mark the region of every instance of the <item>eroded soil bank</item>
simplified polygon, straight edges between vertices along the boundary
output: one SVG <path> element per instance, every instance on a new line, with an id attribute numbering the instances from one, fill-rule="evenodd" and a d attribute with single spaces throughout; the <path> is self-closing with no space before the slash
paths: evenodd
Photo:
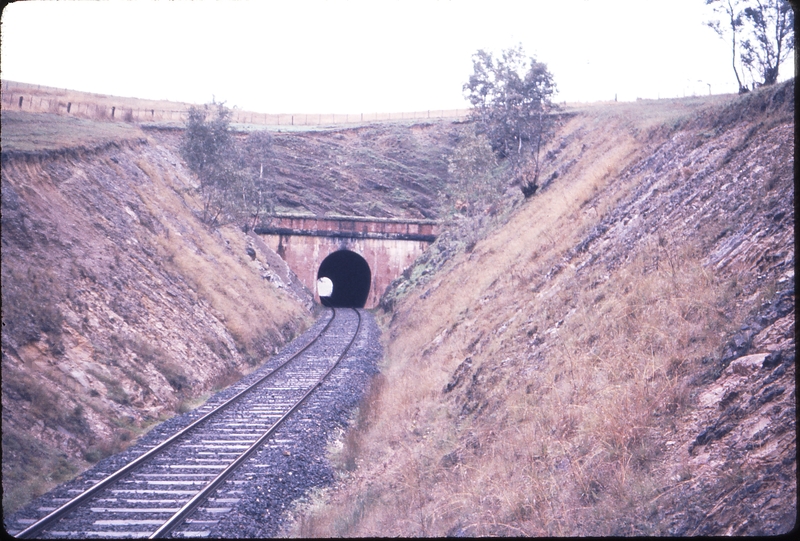
<path id="1" fill-rule="evenodd" d="M 283 261 L 253 234 L 245 235 L 236 223 L 210 229 L 197 218 L 202 215 L 197 182 L 184 165 L 178 150 L 182 132 L 178 128 L 141 130 L 136 124 L 3 110 L 2 170 L 3 420 L 3 507 L 7 513 L 107 456 L 123 449 L 157 422 L 187 410 L 256 367 L 278 348 L 308 326 L 314 315 L 313 300 Z M 436 195 L 447 179 L 447 152 L 455 137 L 452 122 L 415 125 L 371 125 L 330 131 L 274 134 L 272 153 L 264 158 L 264 174 L 270 179 L 277 212 L 408 217 L 435 216 L 439 204 Z"/>

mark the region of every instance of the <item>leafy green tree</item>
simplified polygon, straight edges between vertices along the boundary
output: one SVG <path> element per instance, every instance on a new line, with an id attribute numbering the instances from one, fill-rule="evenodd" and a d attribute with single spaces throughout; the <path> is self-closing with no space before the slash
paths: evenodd
<path id="1" fill-rule="evenodd" d="M 794 25 L 794 11 L 788 0 L 704 0 L 716 13 L 723 17 L 725 21 L 713 20 L 705 23 L 723 39 L 731 39 L 732 65 L 741 94 L 748 91 L 747 84 L 742 81 L 737 66 L 737 60 L 749 72 L 753 80 L 761 79 L 757 84 L 770 85 L 777 82 L 780 65 L 791 56 L 795 46 Z"/>
<path id="2" fill-rule="evenodd" d="M 502 203 L 507 187 L 507 177 L 503 174 L 506 168 L 500 165 L 498 157 L 493 151 L 485 134 L 476 133 L 472 127 L 462 126 L 454 132 L 455 144 L 447 159 L 450 180 L 443 187 L 438 199 L 441 203 L 440 216 L 451 240 L 464 241 L 465 249 L 469 252 L 502 212 Z"/>
<path id="3" fill-rule="evenodd" d="M 537 61 L 534 57 L 526 57 L 521 45 L 504 51 L 497 60 L 485 50 L 479 50 L 473 57 L 473 72 L 463 89 L 472 106 L 471 118 L 475 123 L 478 132 L 487 136 L 492 149 L 500 159 L 511 160 L 516 182 L 520 184 L 523 194 L 527 197 L 535 193 L 540 169 L 540 151 L 547 138 L 551 135 L 554 124 L 551 113 L 556 107 L 551 100 L 556 90 L 555 83 L 545 64 Z"/>
<path id="4" fill-rule="evenodd" d="M 739 54 L 737 46 L 737 37 L 742 32 L 743 20 L 743 14 L 740 0 L 706 0 L 706 4 L 712 7 L 713 11 L 724 16 L 726 20 L 724 25 L 720 20 L 713 20 L 705 23 L 721 38 L 725 40 L 729 31 L 732 50 L 732 66 L 737 82 L 740 94 L 748 91 L 746 84 L 743 83 L 736 65 Z"/>
<path id="5" fill-rule="evenodd" d="M 273 156 L 272 137 L 266 130 L 250 133 L 243 142 L 239 142 L 230 129 L 231 111 L 222 104 L 212 104 L 201 107 L 190 107 L 186 128 L 180 147 L 181 154 L 190 168 L 197 176 L 200 182 L 200 191 L 203 201 L 203 221 L 212 225 L 217 224 L 223 216 L 239 220 L 245 228 L 251 219 L 253 228 L 263 214 L 272 212 L 274 208 L 274 192 L 270 180 L 270 166 Z"/>
<path id="6" fill-rule="evenodd" d="M 180 146 L 180 151 L 188 166 L 197 176 L 200 182 L 200 190 L 203 201 L 203 221 L 210 224 L 215 224 L 224 210 L 227 193 L 239 180 L 239 161 L 237 149 L 230 128 L 231 112 L 222 104 L 212 104 L 211 110 L 216 105 L 216 110 L 211 113 L 209 106 L 190 108 L 183 139 Z"/>
<path id="7" fill-rule="evenodd" d="M 742 43 L 742 61 L 751 70 L 761 74 L 763 85 L 771 85 L 777 82 L 780 64 L 788 59 L 795 46 L 794 23 L 794 10 L 787 0 L 757 0 L 744 9 L 744 18 L 750 28 L 751 36 Z"/>

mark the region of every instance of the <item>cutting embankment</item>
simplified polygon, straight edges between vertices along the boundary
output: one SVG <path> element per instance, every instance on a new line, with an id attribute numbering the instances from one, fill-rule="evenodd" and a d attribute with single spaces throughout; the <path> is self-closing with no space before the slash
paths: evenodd
<path id="1" fill-rule="evenodd" d="M 237 380 L 310 324 L 313 300 L 277 255 L 233 225 L 211 228 L 199 221 L 202 207 L 197 182 L 180 157 L 181 129 L 153 124 L 145 126 L 103 118 L 78 118 L 64 114 L 22 112 L 12 108 L 3 110 L 2 198 L 3 511 L 9 513 L 106 456 L 126 448 L 155 423 L 197 405 L 213 391 Z M 263 156 L 263 173 L 269 179 L 276 211 L 406 217 L 435 216 L 438 209 L 437 193 L 448 176 L 446 156 L 455 134 L 449 122 L 416 125 L 390 124 L 274 134 L 270 153 Z M 244 138 L 243 126 L 236 126 L 235 137 Z"/>
<path id="2" fill-rule="evenodd" d="M 545 186 L 502 226 L 448 261 L 426 256 L 408 274 L 405 293 L 384 317 L 385 361 L 353 428 L 332 452 L 341 469 L 336 489 L 321 492 L 297 509 L 292 534 L 333 536 L 777 534 L 793 529 L 796 515 L 796 436 L 794 250 L 794 80 L 750 95 L 589 106 L 566 115 L 549 147 Z"/>
<path id="3" fill-rule="evenodd" d="M 2 210 L 2 399 L 3 509 L 6 514 L 101 459 L 124 448 L 155 423 L 198 404 L 213 391 L 238 380 L 311 323 L 310 297 L 304 298 L 253 240 L 233 225 L 211 230 L 195 216 L 202 203 L 197 200 L 195 181 L 174 151 L 132 125 L 3 111 Z M 247 248 L 255 248 L 256 257 L 247 254 Z"/>

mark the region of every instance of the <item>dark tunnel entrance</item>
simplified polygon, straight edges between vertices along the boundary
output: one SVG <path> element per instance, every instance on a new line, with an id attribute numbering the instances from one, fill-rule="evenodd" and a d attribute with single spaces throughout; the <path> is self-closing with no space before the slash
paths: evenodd
<path id="1" fill-rule="evenodd" d="M 335 307 L 348 307 L 363 308 L 368 298 L 371 282 L 371 272 L 368 264 L 365 259 L 356 253 L 348 250 L 339 250 L 329 255 L 322 261 L 317 274 L 317 279 L 325 277 L 329 278 L 333 285 L 332 294 L 328 297 L 320 297 L 320 301 L 324 306 Z"/>

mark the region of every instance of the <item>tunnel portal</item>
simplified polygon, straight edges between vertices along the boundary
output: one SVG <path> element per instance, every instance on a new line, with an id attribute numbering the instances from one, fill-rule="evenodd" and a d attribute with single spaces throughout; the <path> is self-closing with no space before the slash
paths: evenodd
<path id="1" fill-rule="evenodd" d="M 370 268 L 366 260 L 357 253 L 347 250 L 340 250 L 330 254 L 321 262 L 317 275 L 317 279 L 328 277 L 333 284 L 332 294 L 328 297 L 320 297 L 320 301 L 324 306 L 335 307 L 345 307 L 364 308 L 369 295 L 372 277 Z"/>

